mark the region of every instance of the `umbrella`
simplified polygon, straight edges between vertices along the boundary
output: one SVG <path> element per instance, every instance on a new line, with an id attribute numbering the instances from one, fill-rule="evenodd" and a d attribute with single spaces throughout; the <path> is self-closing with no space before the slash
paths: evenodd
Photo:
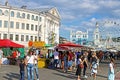
<path id="1" fill-rule="evenodd" d="M 65 49 L 65 51 L 70 49 L 66 46 L 56 46 L 55 49 L 58 49 L 60 51 L 64 51 Z"/>
<path id="2" fill-rule="evenodd" d="M 81 45 L 69 42 L 67 43 L 60 44 L 57 46 L 61 46 L 74 47 L 84 47 Z"/>
<path id="3" fill-rule="evenodd" d="M 20 44 L 14 42 L 8 39 L 0 39 L 0 47 L 7 47 L 20 48 L 24 48 L 24 46 Z"/>

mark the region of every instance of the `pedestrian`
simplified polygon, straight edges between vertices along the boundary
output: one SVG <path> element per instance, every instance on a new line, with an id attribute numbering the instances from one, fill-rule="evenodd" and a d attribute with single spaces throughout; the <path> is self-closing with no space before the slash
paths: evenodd
<path id="1" fill-rule="evenodd" d="M 27 71 L 27 76 L 28 80 L 34 80 L 34 59 L 35 61 L 34 57 L 33 52 L 32 50 L 29 50 L 28 55 L 27 55 L 25 60 Z"/>
<path id="2" fill-rule="evenodd" d="M 25 72 L 24 67 L 25 69 L 25 64 L 24 59 L 21 59 L 19 64 L 20 70 L 20 80 L 25 80 L 24 76 Z"/>
<path id="3" fill-rule="evenodd" d="M 2 64 L 2 62 L 3 52 L 1 47 L 0 49 L 0 68 Z"/>
<path id="4" fill-rule="evenodd" d="M 84 66 L 83 71 L 83 75 L 86 79 L 87 78 L 86 73 L 86 72 L 88 65 L 88 52 L 86 50 L 83 55 L 83 64 Z"/>
<path id="5" fill-rule="evenodd" d="M 72 71 L 73 61 L 72 62 L 73 58 L 73 53 L 70 51 L 72 50 L 68 51 L 68 67 L 70 71 Z"/>
<path id="6" fill-rule="evenodd" d="M 34 68 L 37 79 L 38 80 L 39 80 L 39 76 L 38 67 L 38 58 L 39 58 L 35 51 L 34 52 L 34 59 L 35 57 L 34 64 Z"/>
<path id="7" fill-rule="evenodd" d="M 97 61 L 99 61 L 96 55 L 96 52 L 93 52 L 92 55 L 90 66 L 91 72 L 91 74 L 93 78 L 93 80 L 96 80 L 96 77 L 99 66 L 99 62 Z"/>
<path id="8" fill-rule="evenodd" d="M 108 80 L 114 80 L 115 76 L 114 71 L 114 65 L 115 67 L 114 59 L 112 57 L 109 64 L 108 75 Z"/>
<path id="9" fill-rule="evenodd" d="M 58 67 L 59 59 L 59 54 L 58 49 L 56 49 L 53 54 L 54 56 L 54 65 L 53 63 L 55 69 L 56 68 Z"/>
<path id="10" fill-rule="evenodd" d="M 63 59 L 64 61 L 64 69 L 63 67 L 64 72 L 67 72 L 68 70 L 68 52 L 65 52 L 64 55 Z"/>
<path id="11" fill-rule="evenodd" d="M 76 58 L 78 58 L 77 61 L 77 71 L 76 69 L 77 80 L 81 80 L 81 74 L 83 67 L 84 67 L 82 57 L 84 56 L 81 55 Z"/>

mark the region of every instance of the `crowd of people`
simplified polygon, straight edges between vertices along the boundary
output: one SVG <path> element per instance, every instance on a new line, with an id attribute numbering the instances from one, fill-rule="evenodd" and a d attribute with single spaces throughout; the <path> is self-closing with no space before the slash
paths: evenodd
<path id="1" fill-rule="evenodd" d="M 93 79 L 94 80 L 96 80 L 96 75 L 98 71 L 99 67 L 99 63 L 106 58 L 103 57 L 105 57 L 104 53 L 101 51 L 98 52 L 94 51 L 84 51 L 80 50 L 74 51 L 71 50 L 67 51 L 58 51 L 58 49 L 57 49 L 53 52 L 54 53 L 50 52 L 50 62 L 49 64 L 51 65 L 48 65 L 52 67 L 49 67 L 54 69 L 58 68 L 63 69 L 63 72 L 71 71 L 76 70 L 76 74 L 75 75 L 77 76 L 77 80 L 81 80 L 81 75 L 85 78 L 87 78 L 86 71 L 88 67 L 91 71 L 91 75 Z M 109 80 L 115 80 L 113 79 L 114 77 L 114 61 L 115 57 L 110 55 L 113 53 L 110 53 L 109 58 L 110 61 L 108 75 L 108 79 Z M 111 78 L 109 78 L 109 77 L 113 77 Z"/>
<path id="2" fill-rule="evenodd" d="M 48 67 L 54 69 L 58 69 L 58 68 L 63 70 L 63 72 L 67 73 L 69 71 L 73 72 L 71 71 L 75 70 L 76 71 L 75 75 L 77 76 L 77 80 L 81 80 L 81 76 L 84 76 L 82 77 L 87 78 L 87 76 L 86 72 L 88 68 L 91 70 L 91 75 L 89 76 L 92 76 L 93 80 L 98 80 L 96 79 L 96 75 L 97 73 L 99 68 L 99 64 L 102 60 L 107 59 L 105 53 L 104 53 L 101 51 L 98 52 L 94 51 L 89 51 L 83 50 L 85 51 L 81 50 L 82 49 L 71 51 L 73 50 L 62 51 L 58 51 L 58 49 L 54 49 L 56 50 L 48 51 L 49 52 L 47 56 L 48 56 L 49 60 L 50 60 L 48 64 Z M 30 80 L 34 80 L 35 78 L 34 76 L 36 75 L 37 80 L 39 80 L 38 62 L 39 57 L 40 59 L 40 54 L 39 50 L 35 49 L 30 49 L 24 58 L 21 59 L 19 64 L 20 72 L 20 80 L 25 80 L 25 68 L 26 66 L 27 75 L 27 79 Z M 114 60 L 117 59 L 113 54 L 114 53 L 110 53 L 109 56 L 110 61 L 109 65 L 108 76 L 108 80 L 114 80 L 115 77 L 114 72 L 115 63 Z M 0 66 L 2 61 L 1 61 L 3 53 L 2 49 L 0 47 Z M 13 57 L 17 56 L 16 55 L 16 51 L 12 54 L 14 55 Z"/>

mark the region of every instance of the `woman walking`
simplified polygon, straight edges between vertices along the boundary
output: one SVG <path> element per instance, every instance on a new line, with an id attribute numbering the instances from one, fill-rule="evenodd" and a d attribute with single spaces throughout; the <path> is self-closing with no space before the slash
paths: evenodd
<path id="1" fill-rule="evenodd" d="M 27 74 L 28 80 L 34 80 L 34 62 L 35 58 L 33 54 L 33 51 L 31 49 L 28 53 L 28 55 L 27 55 L 25 60 L 27 69 Z"/>
<path id="2" fill-rule="evenodd" d="M 66 53 L 68 52 L 64 53 L 64 58 L 63 56 L 64 62 L 64 69 L 63 67 L 64 72 L 67 72 L 68 70 L 68 53 Z"/>
<path id="3" fill-rule="evenodd" d="M 93 76 L 93 80 L 96 80 L 96 77 L 97 71 L 99 67 L 99 62 L 97 61 L 99 61 L 96 55 L 96 52 L 93 52 L 91 60 L 90 69 L 91 67 L 91 75 Z"/>
<path id="4" fill-rule="evenodd" d="M 113 57 L 110 61 L 109 65 L 108 74 L 108 80 L 114 80 L 115 76 L 114 71 L 114 67 L 115 63 L 114 65 L 114 61 Z"/>
<path id="5" fill-rule="evenodd" d="M 81 72 L 84 66 L 83 65 L 82 56 L 79 56 L 77 60 L 77 71 L 76 69 L 77 80 L 81 80 Z"/>

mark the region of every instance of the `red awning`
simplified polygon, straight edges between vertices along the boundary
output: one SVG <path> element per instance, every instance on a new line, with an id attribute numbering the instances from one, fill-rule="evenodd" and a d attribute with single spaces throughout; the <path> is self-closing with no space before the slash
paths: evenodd
<path id="1" fill-rule="evenodd" d="M 25 46 L 20 44 L 19 44 L 12 41 L 8 39 L 0 39 L 0 47 L 8 47 L 19 48 L 23 48 Z"/>
<path id="2" fill-rule="evenodd" d="M 69 47 L 65 46 L 56 46 L 55 49 L 56 47 L 59 51 L 64 50 L 69 50 Z"/>
<path id="3" fill-rule="evenodd" d="M 60 44 L 57 46 L 62 46 L 75 47 L 84 47 L 82 45 L 76 44 L 69 42 L 67 43 Z"/>

